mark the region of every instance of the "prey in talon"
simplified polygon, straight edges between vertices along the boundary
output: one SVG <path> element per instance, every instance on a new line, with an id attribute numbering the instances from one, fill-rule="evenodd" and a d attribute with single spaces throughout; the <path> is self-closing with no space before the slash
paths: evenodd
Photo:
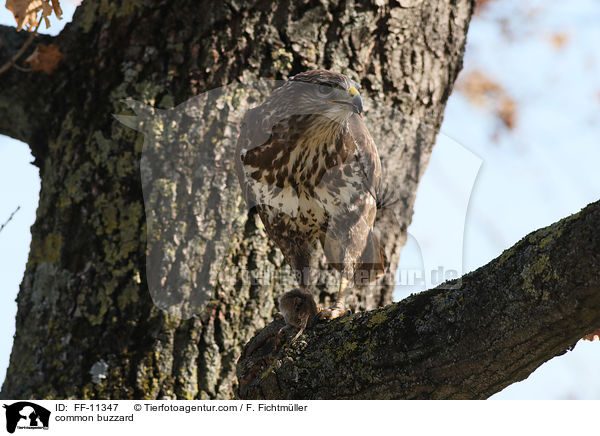
<path id="1" fill-rule="evenodd" d="M 287 325 L 280 330 L 280 334 L 284 333 L 291 329 L 295 328 L 299 329 L 292 341 L 296 340 L 303 332 L 307 327 L 311 327 L 314 323 L 318 310 L 312 295 L 300 289 L 295 289 L 286 293 L 279 298 L 279 309 Z"/>

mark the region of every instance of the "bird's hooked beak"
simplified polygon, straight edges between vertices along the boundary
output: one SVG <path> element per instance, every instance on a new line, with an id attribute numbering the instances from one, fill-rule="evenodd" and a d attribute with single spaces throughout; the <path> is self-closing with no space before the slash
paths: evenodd
<path id="1" fill-rule="evenodd" d="M 351 87 L 348 92 L 349 94 L 349 100 L 329 100 L 328 103 L 337 104 L 347 105 L 352 112 L 359 114 L 361 114 L 363 110 L 363 105 L 361 97 L 358 91 L 355 87 Z"/>

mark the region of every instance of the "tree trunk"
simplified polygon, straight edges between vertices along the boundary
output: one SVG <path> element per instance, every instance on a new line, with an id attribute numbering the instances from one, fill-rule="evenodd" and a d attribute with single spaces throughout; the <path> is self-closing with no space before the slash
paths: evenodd
<path id="1" fill-rule="evenodd" d="M 0 133 L 28 142 L 39 166 L 42 185 L 27 267 L 18 298 L 16 334 L 7 376 L 1 392 L 2 398 L 232 398 L 236 387 L 235 366 L 243 345 L 272 318 L 277 297 L 290 288 L 290 277 L 283 273 L 268 281 L 252 282 L 243 272 L 259 268 L 283 271 L 281 253 L 268 241 L 255 215 L 240 208 L 240 193 L 223 192 L 222 186 L 233 187 L 227 146 L 237 135 L 236 122 L 252 99 L 245 95 L 240 102 L 197 99 L 179 106 L 195 95 L 234 83 L 250 84 L 266 78 L 283 80 L 306 69 L 325 68 L 348 74 L 361 84 L 367 124 L 377 142 L 387 180 L 400 201 L 377 218 L 393 277 L 412 212 L 417 185 L 427 164 L 442 118 L 444 106 L 460 68 L 474 0 L 355 3 L 351 1 L 264 2 L 214 1 L 112 2 L 85 0 L 60 36 L 39 38 L 59 46 L 65 57 L 54 74 L 20 72 L 14 68 L 3 74 L 0 95 Z M 347 301 L 354 310 L 372 308 L 391 302 L 391 279 L 368 290 L 354 289 Z M 0 49 L 0 62 L 10 57 L 27 37 L 10 28 L 0 27 L 4 44 Z M 207 283 L 212 290 L 206 305 L 181 304 L 182 300 Z M 144 136 L 122 125 L 112 114 L 131 114 L 132 107 L 138 116 L 119 120 L 144 132 Z M 332 294 L 327 286 L 320 288 L 319 300 L 325 305 Z M 210 241 L 228 239 L 226 247 L 213 248 Z M 220 110 L 200 114 L 208 102 Z"/>

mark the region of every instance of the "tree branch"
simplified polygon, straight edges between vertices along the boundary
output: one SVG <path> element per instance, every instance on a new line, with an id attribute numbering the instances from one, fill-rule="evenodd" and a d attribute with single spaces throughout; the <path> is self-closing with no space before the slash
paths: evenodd
<path id="1" fill-rule="evenodd" d="M 39 87 L 42 81 L 42 76 L 38 74 L 20 71 L 14 68 L 8 68 L 1 76 L 2 85 L 0 89 L 0 133 L 28 143 L 31 139 L 36 125 L 36 110 L 39 106 Z M 24 57 L 32 52 L 36 44 L 31 44 L 33 34 L 25 31 L 18 32 L 14 27 L 0 25 L 0 66 L 8 65 L 19 57 Z M 48 43 L 53 37 L 38 34 L 34 39 L 38 42 Z"/>
<path id="2" fill-rule="evenodd" d="M 276 320 L 247 344 L 238 364 L 238 395 L 245 399 L 375 399 L 482 399 L 527 376 L 543 363 L 573 347 L 578 339 L 600 327 L 600 202 L 596 202 L 574 215 L 530 234 L 495 260 L 462 278 L 374 311 L 359 313 L 317 326 L 291 345 L 275 351 L 276 341 L 268 339 L 284 324 Z"/>
<path id="3" fill-rule="evenodd" d="M 20 210 L 20 206 L 18 206 L 10 215 L 8 219 L 2 224 L 0 226 L 0 232 L 2 232 L 2 231 L 6 226 L 13 218 L 16 213 Z"/>

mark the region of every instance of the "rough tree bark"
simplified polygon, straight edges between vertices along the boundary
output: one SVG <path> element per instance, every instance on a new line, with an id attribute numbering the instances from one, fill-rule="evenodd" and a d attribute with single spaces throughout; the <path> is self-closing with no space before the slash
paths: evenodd
<path id="1" fill-rule="evenodd" d="M 415 295 L 381 309 L 354 314 L 307 331 L 301 340 L 290 344 L 268 340 L 270 334 L 275 333 L 283 326 L 283 321 L 274 321 L 250 342 L 238 365 L 239 395 L 245 399 L 375 399 L 483 399 L 526 377 L 544 362 L 573 348 L 578 340 L 600 327 L 600 200 L 572 216 L 530 234 L 490 263 L 456 281 L 446 283 L 435 289 Z"/>
<path id="2" fill-rule="evenodd" d="M 397 188 L 400 207 L 392 214 L 381 214 L 377 223 L 384 234 L 391 271 L 395 270 L 411 216 L 417 185 L 429 158 L 446 102 L 459 71 L 474 0 L 429 0 L 405 2 L 304 1 L 300 2 L 234 1 L 124 1 L 85 0 L 59 36 L 42 38 L 57 45 L 66 56 L 53 75 L 10 70 L 3 74 L 0 90 L 0 133 L 29 143 L 43 183 L 25 276 L 19 292 L 15 339 L 7 375 L 0 396 L 8 398 L 229 398 L 235 394 L 235 365 L 243 345 L 272 318 L 277 296 L 287 290 L 280 280 L 250 285 L 241 272 L 267 263 L 278 269 L 283 261 L 251 214 L 239 217 L 244 221 L 241 232 L 231 237 L 240 242 L 221 259 L 197 246 L 192 250 L 189 235 L 225 232 L 234 207 L 221 202 L 220 192 L 209 184 L 195 185 L 185 170 L 167 182 L 145 186 L 158 202 L 173 210 L 172 223 L 190 223 L 189 214 L 201 217 L 190 230 L 176 225 L 164 235 L 180 265 L 190 265 L 186 271 L 162 271 L 160 278 L 194 287 L 195 270 L 224 264 L 232 268 L 230 280 L 215 283 L 215 295 L 203 312 L 186 320 L 158 309 L 148 293 L 146 268 L 147 224 L 139 166 L 145 136 L 122 126 L 111 114 L 131 113 L 122 99 L 129 97 L 148 105 L 169 109 L 202 92 L 237 81 L 244 83 L 263 78 L 284 79 L 303 70 L 320 67 L 348 73 L 361 84 L 369 127 L 378 144 L 389 183 Z M 391 286 L 383 284 L 368 294 L 355 290 L 349 299 L 354 310 L 373 308 L 391 302 Z M 0 26 L 0 62 L 8 58 L 28 36 Z M 221 177 L 220 142 L 199 151 L 213 164 L 202 167 L 206 178 Z M 195 129 L 194 138 L 200 145 L 212 133 L 209 122 Z M 185 163 L 185 146 L 171 164 Z M 325 304 L 330 294 L 325 287 L 318 298 Z M 219 122 L 227 122 L 228 114 L 220 115 Z M 223 216 L 207 213 L 218 208 Z"/>

